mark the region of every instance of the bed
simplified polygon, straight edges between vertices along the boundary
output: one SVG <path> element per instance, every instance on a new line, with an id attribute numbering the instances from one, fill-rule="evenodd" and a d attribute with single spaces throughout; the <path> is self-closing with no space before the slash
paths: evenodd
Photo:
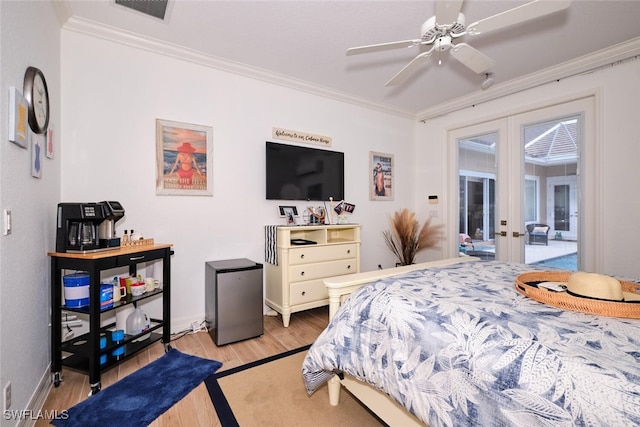
<path id="1" fill-rule="evenodd" d="M 516 275 L 536 269 L 529 265 L 477 260 L 467 257 L 377 271 L 325 280 L 330 296 L 330 323 L 308 351 L 301 371 L 309 394 L 328 382 L 331 405 L 338 405 L 340 386 L 346 387 L 389 425 L 473 426 L 553 426 L 568 425 L 619 426 L 640 425 L 640 320 L 596 316 L 559 309 L 525 298 L 514 289 Z"/>

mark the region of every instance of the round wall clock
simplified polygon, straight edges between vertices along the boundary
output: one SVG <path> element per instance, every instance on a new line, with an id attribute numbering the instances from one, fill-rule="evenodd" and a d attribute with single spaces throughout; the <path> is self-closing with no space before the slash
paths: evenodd
<path id="1" fill-rule="evenodd" d="M 23 89 L 23 94 L 28 106 L 28 122 L 32 130 L 37 134 L 41 134 L 47 131 L 49 121 L 49 99 L 48 90 L 45 78 L 43 74 L 38 68 L 32 67 L 28 67 L 25 73 Z"/>

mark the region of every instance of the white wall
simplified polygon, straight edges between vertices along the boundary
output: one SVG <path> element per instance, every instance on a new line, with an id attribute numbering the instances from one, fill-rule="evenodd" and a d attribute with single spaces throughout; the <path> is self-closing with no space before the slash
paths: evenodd
<path id="1" fill-rule="evenodd" d="M 196 63 L 165 56 L 63 29 L 62 48 L 63 131 L 61 136 L 62 202 L 116 200 L 123 204 L 127 215 L 117 225 L 118 235 L 125 229 L 134 229 L 162 243 L 173 243 L 175 252 L 172 262 L 172 331 L 180 330 L 192 321 L 204 318 L 204 266 L 206 261 L 235 258 L 245 258 L 264 262 L 264 224 L 285 223 L 278 215 L 277 206 L 291 202 L 265 201 L 265 140 L 271 140 L 272 127 L 280 127 L 329 136 L 333 138 L 332 150 L 345 152 L 346 169 L 345 199 L 357 205 L 351 220 L 362 224 L 362 271 L 394 265 L 394 260 L 382 241 L 381 230 L 387 227 L 387 214 L 403 207 L 412 207 L 414 189 L 411 156 L 415 127 L 414 121 L 218 70 Z M 213 197 L 179 196 L 157 196 L 155 186 L 155 122 L 156 118 L 213 127 Z M 395 154 L 395 201 L 369 202 L 370 171 L 368 155 L 370 150 Z M 300 211 L 312 203 L 295 202 Z"/>
<path id="2" fill-rule="evenodd" d="M 448 178 L 453 173 L 447 169 L 446 148 L 447 130 L 528 109 L 534 106 L 538 108 L 587 93 L 595 93 L 598 101 L 596 116 L 598 120 L 596 128 L 601 158 L 595 159 L 597 178 L 596 190 L 583 195 L 586 199 L 601 198 L 602 202 L 596 208 L 602 223 L 585 225 L 584 233 L 597 233 L 602 239 L 584 250 L 598 255 L 595 264 L 601 273 L 625 275 L 629 277 L 640 277 L 640 266 L 637 261 L 636 237 L 640 232 L 637 212 L 640 208 L 637 186 L 637 164 L 640 157 L 640 124 L 637 102 L 640 97 L 640 60 L 634 60 L 592 73 L 569 78 L 439 117 L 417 125 L 415 162 L 421 166 L 417 168 L 416 182 L 428 182 L 440 192 L 445 194 Z M 594 153 L 586 153 L 593 158 Z M 421 199 L 418 193 L 416 200 Z"/>
<path id="3" fill-rule="evenodd" d="M 13 233 L 7 236 L 0 236 L 0 391 L 10 382 L 12 386 L 12 409 L 27 409 L 41 378 L 49 378 L 48 368 L 50 357 L 49 311 L 50 303 L 48 250 L 53 249 L 55 232 L 55 206 L 59 199 L 60 174 L 59 159 L 42 159 L 42 179 L 32 178 L 30 167 L 30 149 L 23 149 L 8 141 L 7 134 L 8 105 L 6 96 L 11 85 L 22 92 L 24 74 L 28 66 L 35 66 L 43 71 L 48 85 L 51 107 L 51 122 L 58 131 L 60 123 L 59 25 L 50 2 L 1 1 L 0 6 L 0 115 L 0 159 L 1 163 L 0 200 L 1 210 L 11 210 L 13 215 Z M 16 425 L 17 419 L 6 419 L 2 416 L 2 425 Z"/>

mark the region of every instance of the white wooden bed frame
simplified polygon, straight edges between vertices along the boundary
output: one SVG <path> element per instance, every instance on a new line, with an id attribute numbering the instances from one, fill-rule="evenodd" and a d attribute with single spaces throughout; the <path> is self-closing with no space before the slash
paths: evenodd
<path id="1" fill-rule="evenodd" d="M 339 376 L 334 376 L 328 383 L 329 399 L 331 406 L 337 406 L 339 402 L 341 384 L 382 420 L 390 426 L 423 426 L 424 424 L 400 405 L 390 398 L 384 393 L 348 375 L 344 375 L 344 379 L 340 380 Z M 466 262 L 472 262 L 480 260 L 474 257 L 460 257 L 393 268 L 333 277 L 324 279 L 324 283 L 327 288 L 329 296 L 329 321 L 333 318 L 345 298 L 364 284 L 384 278 L 426 268 L 451 265 Z"/>

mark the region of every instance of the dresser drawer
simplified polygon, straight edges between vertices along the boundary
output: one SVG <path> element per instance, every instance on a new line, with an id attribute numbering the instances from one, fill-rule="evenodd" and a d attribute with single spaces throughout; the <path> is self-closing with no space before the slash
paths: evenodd
<path id="1" fill-rule="evenodd" d="M 340 260 L 315 263 L 311 264 L 297 265 L 292 265 L 289 269 L 289 282 L 295 282 L 304 281 L 353 273 L 357 273 L 357 260 L 354 258 Z"/>
<path id="2" fill-rule="evenodd" d="M 290 302 L 291 306 L 308 303 L 321 300 L 328 298 L 328 292 L 322 279 L 300 282 L 291 284 L 290 293 Z"/>
<path id="3" fill-rule="evenodd" d="M 292 265 L 343 259 L 355 257 L 358 245 L 354 243 L 355 244 L 346 244 L 322 246 L 309 245 L 302 247 L 289 249 L 289 263 Z"/>

